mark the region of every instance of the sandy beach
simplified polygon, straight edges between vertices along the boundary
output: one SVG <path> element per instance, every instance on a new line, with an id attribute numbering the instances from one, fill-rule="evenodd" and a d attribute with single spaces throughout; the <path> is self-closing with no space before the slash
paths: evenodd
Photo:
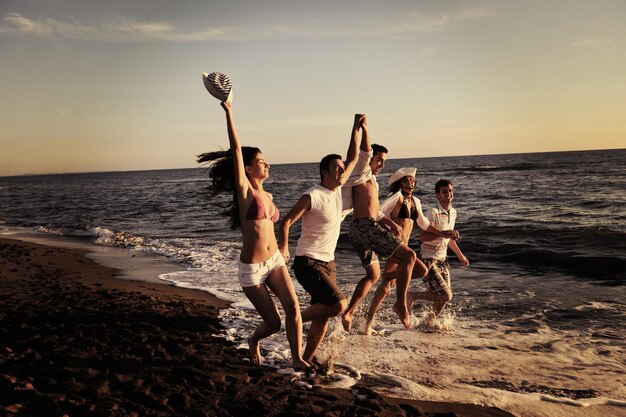
<path id="1" fill-rule="evenodd" d="M 253 367 L 246 359 L 245 352 L 218 335 L 222 330 L 217 317 L 219 309 L 227 304 L 207 293 L 159 284 L 115 278 L 121 271 L 100 265 L 86 256 L 87 250 L 49 246 L 1 238 L 0 246 L 0 414 L 10 416 L 88 415 L 187 416 L 375 416 L 421 415 L 426 416 L 512 416 L 503 410 L 460 404 L 412 401 L 383 397 L 360 383 L 350 390 L 315 387 L 315 378 L 279 374 L 269 367 Z"/>

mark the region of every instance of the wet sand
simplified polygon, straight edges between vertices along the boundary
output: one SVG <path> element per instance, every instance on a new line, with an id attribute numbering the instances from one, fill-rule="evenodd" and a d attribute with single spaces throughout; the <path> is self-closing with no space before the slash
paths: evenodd
<path id="1" fill-rule="evenodd" d="M 15 416 L 85 415 L 120 416 L 413 416 L 513 416 L 503 410 L 464 404 L 425 402 L 384 397 L 370 390 L 363 381 L 351 389 L 326 389 L 315 385 L 315 379 L 294 381 L 294 375 L 280 375 L 270 368 L 253 366 L 246 359 L 246 352 L 217 335 L 222 331 L 217 312 L 228 304 L 207 293 L 160 284 L 116 278 L 121 271 L 100 265 L 86 256 L 88 252 L 82 249 L 48 246 L 16 240 L 0 238 L 0 406 L 0 415 Z"/>

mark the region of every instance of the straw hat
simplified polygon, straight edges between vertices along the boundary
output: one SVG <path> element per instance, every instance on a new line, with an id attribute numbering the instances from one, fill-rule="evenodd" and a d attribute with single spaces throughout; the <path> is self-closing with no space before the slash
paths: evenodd
<path id="1" fill-rule="evenodd" d="M 415 168 L 404 167 L 399 169 L 390 176 L 388 184 L 390 186 L 397 181 L 400 180 L 405 177 L 409 176 L 415 178 L 416 172 L 416 168 Z"/>
<path id="2" fill-rule="evenodd" d="M 209 74 L 205 72 L 203 74 L 203 81 L 205 86 L 209 93 L 222 102 L 226 102 L 230 103 L 232 100 L 232 84 L 230 78 L 226 75 L 218 72 L 214 72 Z"/>

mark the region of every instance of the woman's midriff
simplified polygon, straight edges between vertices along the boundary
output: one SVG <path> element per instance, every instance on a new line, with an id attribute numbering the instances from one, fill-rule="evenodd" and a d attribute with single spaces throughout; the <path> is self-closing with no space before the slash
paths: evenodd
<path id="1" fill-rule="evenodd" d="M 249 264 L 262 262 L 267 260 L 274 255 L 277 249 L 277 244 L 274 232 L 274 224 L 268 219 L 262 220 L 243 220 L 242 225 L 243 246 L 240 256 L 240 261 Z"/>
<path id="2" fill-rule="evenodd" d="M 408 244 L 413 227 L 414 220 L 410 219 L 402 218 L 395 218 L 392 220 L 402 228 L 401 236 L 400 234 L 399 238 L 404 244 Z"/>

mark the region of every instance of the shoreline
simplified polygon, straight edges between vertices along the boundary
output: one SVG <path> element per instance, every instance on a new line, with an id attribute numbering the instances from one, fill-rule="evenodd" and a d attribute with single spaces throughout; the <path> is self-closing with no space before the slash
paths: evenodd
<path id="1" fill-rule="evenodd" d="M 0 239 L 0 289 L 4 296 L 0 301 L 0 407 L 8 415 L 48 415 L 52 414 L 127 415 L 260 415 L 277 416 L 287 412 L 297 415 L 376 415 L 380 416 L 419 415 L 434 416 L 452 412 L 459 416 L 513 416 L 503 410 L 466 404 L 431 402 L 383 397 L 360 383 L 350 389 L 306 388 L 310 381 L 294 380 L 294 375 L 281 375 L 268 367 L 255 367 L 245 360 L 246 352 L 216 334 L 224 332 L 218 318 L 219 310 L 230 304 L 206 292 L 176 287 L 163 282 L 150 282 L 119 278 L 120 270 L 100 265 L 86 249 L 64 247 L 48 240 L 46 245 L 4 235 Z"/>

